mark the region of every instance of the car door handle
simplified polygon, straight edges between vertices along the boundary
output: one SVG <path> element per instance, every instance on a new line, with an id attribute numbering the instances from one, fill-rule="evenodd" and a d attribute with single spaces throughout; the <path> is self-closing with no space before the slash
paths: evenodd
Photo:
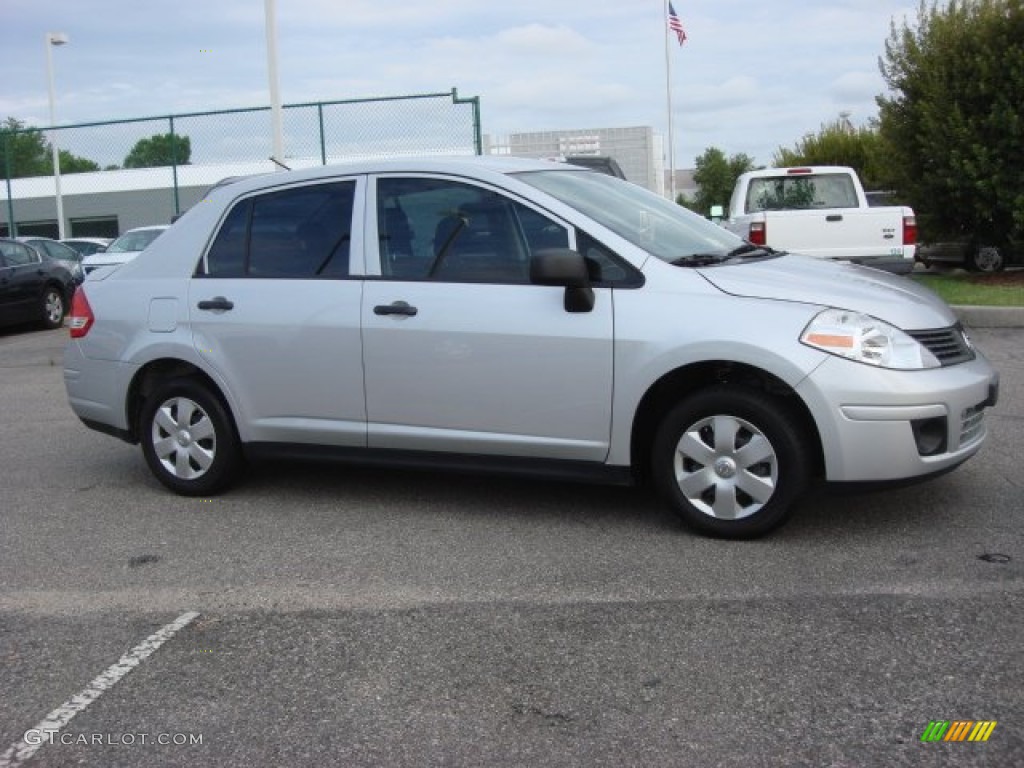
<path id="1" fill-rule="evenodd" d="M 233 302 L 222 296 L 218 296 L 211 299 L 199 301 L 197 306 L 201 310 L 229 310 L 233 309 Z"/>
<path id="2" fill-rule="evenodd" d="M 826 215 L 826 221 L 831 222 L 837 222 L 843 220 L 843 215 L 839 214 Z"/>
<path id="3" fill-rule="evenodd" d="M 378 305 L 374 307 L 374 314 L 381 316 L 390 315 L 415 316 L 419 310 L 415 307 L 410 305 L 404 301 L 396 301 L 389 305 Z"/>

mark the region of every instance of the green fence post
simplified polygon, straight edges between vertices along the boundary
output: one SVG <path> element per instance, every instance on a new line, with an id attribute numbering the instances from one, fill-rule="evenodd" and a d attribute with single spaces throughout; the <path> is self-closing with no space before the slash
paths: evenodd
<path id="1" fill-rule="evenodd" d="M 177 166 L 176 147 L 174 127 L 174 116 L 169 116 L 170 145 L 171 149 L 172 169 L 173 184 L 174 206 L 175 216 L 180 215 L 179 187 L 178 183 Z"/>
<path id="2" fill-rule="evenodd" d="M 7 197 L 8 219 L 8 237 L 17 237 L 17 226 L 14 217 L 13 198 L 11 184 L 11 178 L 12 172 L 11 168 L 10 145 L 10 135 L 4 136 L 4 151 L 5 181 Z"/>
<path id="3" fill-rule="evenodd" d="M 453 104 L 471 104 L 473 112 L 473 127 L 475 155 L 483 155 L 482 136 L 480 109 L 480 97 L 462 98 L 458 97 L 457 88 L 453 87 L 451 93 Z"/>

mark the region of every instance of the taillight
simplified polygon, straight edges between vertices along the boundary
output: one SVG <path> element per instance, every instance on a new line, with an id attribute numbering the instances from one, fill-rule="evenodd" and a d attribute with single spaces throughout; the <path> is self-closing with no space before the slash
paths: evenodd
<path id="1" fill-rule="evenodd" d="M 762 246 L 766 245 L 766 222 L 751 222 L 749 226 L 748 241 L 753 244 Z"/>
<path id="2" fill-rule="evenodd" d="M 912 215 L 907 215 L 903 217 L 903 245 L 912 245 L 916 244 L 917 234 L 916 217 Z"/>
<path id="3" fill-rule="evenodd" d="M 82 338 L 88 333 L 94 321 L 94 315 L 82 286 L 79 286 L 72 299 L 70 313 L 68 317 L 70 338 Z"/>

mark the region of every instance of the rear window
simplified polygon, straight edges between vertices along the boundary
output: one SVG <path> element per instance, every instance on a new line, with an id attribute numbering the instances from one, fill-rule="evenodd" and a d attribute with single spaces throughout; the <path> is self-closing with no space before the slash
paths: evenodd
<path id="1" fill-rule="evenodd" d="M 750 179 L 745 206 L 746 212 L 758 212 L 768 210 L 815 209 L 830 208 L 858 208 L 858 200 L 852 178 L 846 174 L 820 174 L 809 176 L 795 176 L 761 177 Z"/>

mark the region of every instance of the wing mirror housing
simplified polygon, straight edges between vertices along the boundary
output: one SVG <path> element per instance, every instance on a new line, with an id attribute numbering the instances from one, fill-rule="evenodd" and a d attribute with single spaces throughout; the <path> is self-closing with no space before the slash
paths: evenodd
<path id="1" fill-rule="evenodd" d="M 589 272 L 583 256 L 576 251 L 566 248 L 541 250 L 535 254 L 530 263 L 530 279 L 533 284 L 565 287 L 564 304 L 565 311 L 572 313 L 590 312 L 595 305 L 595 296 L 591 283 Z"/>

